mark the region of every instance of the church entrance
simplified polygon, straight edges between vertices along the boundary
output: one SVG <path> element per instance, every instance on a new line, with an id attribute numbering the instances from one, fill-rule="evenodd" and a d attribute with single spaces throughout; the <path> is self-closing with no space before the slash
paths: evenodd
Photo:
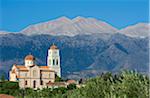
<path id="1" fill-rule="evenodd" d="M 34 79 L 33 84 L 33 88 L 36 88 L 36 81 Z"/>

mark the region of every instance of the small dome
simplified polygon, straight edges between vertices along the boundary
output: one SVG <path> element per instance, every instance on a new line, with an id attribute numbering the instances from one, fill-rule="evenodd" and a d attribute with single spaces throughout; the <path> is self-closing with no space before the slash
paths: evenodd
<path id="1" fill-rule="evenodd" d="M 32 55 L 27 55 L 25 58 L 25 60 L 35 60 L 35 57 Z"/>
<path id="2" fill-rule="evenodd" d="M 49 48 L 52 49 L 58 49 L 58 47 L 54 44 Z"/>

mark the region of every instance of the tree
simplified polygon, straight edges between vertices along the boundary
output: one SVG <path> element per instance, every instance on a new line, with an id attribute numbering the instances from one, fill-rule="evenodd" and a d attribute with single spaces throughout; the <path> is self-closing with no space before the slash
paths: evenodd
<path id="1" fill-rule="evenodd" d="M 70 84 L 67 86 L 68 90 L 71 90 L 76 89 L 76 84 Z"/>
<path id="2" fill-rule="evenodd" d="M 19 87 L 18 82 L 14 82 L 7 81 L 3 82 L 0 82 L 0 93 L 13 95 L 17 95 L 20 93 L 16 91 L 20 90 L 19 89 Z"/>
<path id="3" fill-rule="evenodd" d="M 58 76 L 59 75 L 55 74 L 55 82 L 60 82 L 64 80 Z"/>
<path id="4" fill-rule="evenodd" d="M 82 84 L 83 83 L 83 79 L 82 78 L 79 80 L 79 84 Z"/>
<path id="5" fill-rule="evenodd" d="M 150 81 L 148 77 L 144 75 L 138 73 L 134 71 L 123 71 L 121 74 L 113 75 L 110 73 L 106 73 L 102 75 L 99 77 L 94 78 L 90 79 L 86 82 L 85 87 L 83 87 L 79 89 L 75 89 L 70 91 L 70 90 L 66 93 L 65 93 L 63 98 L 149 98 L 149 85 Z"/>
<path id="6" fill-rule="evenodd" d="M 1 82 L 4 82 L 5 81 L 5 77 L 4 72 L 1 76 Z"/>
<path id="7" fill-rule="evenodd" d="M 45 88 L 41 90 L 40 89 L 36 90 L 30 88 L 26 88 L 25 91 L 25 98 L 149 98 L 149 86 L 150 80 L 148 76 L 141 74 L 138 73 L 134 71 L 123 71 L 122 73 L 114 75 L 110 73 L 106 73 L 98 77 L 94 78 L 92 78 L 86 81 L 85 86 L 80 88 L 76 88 L 76 84 L 71 84 L 67 86 L 67 88 L 62 87 L 58 88 L 50 89 L 52 88 Z M 20 90 L 17 82 L 12 82 L 6 81 L 4 82 L 0 82 L 0 93 L 11 94 L 9 95 L 14 95 L 19 98 L 18 96 L 21 96 L 21 88 Z"/>

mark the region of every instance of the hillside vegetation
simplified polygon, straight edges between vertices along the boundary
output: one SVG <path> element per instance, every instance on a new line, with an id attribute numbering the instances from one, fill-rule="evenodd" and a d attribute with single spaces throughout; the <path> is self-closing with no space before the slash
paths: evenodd
<path id="1" fill-rule="evenodd" d="M 80 88 L 75 87 L 75 85 L 70 85 L 66 88 L 54 88 L 56 89 L 47 88 L 40 90 L 35 90 L 28 88 L 24 90 L 17 87 L 18 84 L 16 83 L 6 81 L 2 81 L 0 84 L 0 93 L 3 93 L 13 95 L 17 97 L 15 98 L 23 98 L 21 97 L 25 96 L 25 98 L 149 98 L 149 85 L 150 79 L 146 76 L 138 73 L 134 71 L 124 71 L 119 74 L 115 75 L 113 75 L 110 73 L 100 74 L 102 75 L 98 76 L 95 78 L 88 79 L 85 83 L 79 85 L 86 85 Z"/>

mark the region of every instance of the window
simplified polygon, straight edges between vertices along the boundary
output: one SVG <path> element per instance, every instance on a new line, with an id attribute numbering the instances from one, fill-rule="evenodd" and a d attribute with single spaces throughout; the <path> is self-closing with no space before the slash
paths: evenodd
<path id="1" fill-rule="evenodd" d="M 33 64 L 33 62 L 30 62 L 30 64 Z"/>
<path id="2" fill-rule="evenodd" d="M 33 84 L 33 88 L 36 88 L 36 81 L 34 79 Z"/>
<path id="3" fill-rule="evenodd" d="M 33 77 L 36 77 L 36 70 L 33 70 Z"/>
<path id="4" fill-rule="evenodd" d="M 51 78 L 51 74 L 49 74 L 49 78 Z"/>
<path id="5" fill-rule="evenodd" d="M 25 73 L 25 77 L 27 77 L 27 73 Z"/>
<path id="6" fill-rule="evenodd" d="M 53 65 L 55 65 L 55 60 L 53 58 Z"/>
<path id="7" fill-rule="evenodd" d="M 27 81 L 25 81 L 25 85 L 27 85 Z"/>
<path id="8" fill-rule="evenodd" d="M 41 79 L 40 84 L 41 85 L 43 85 L 43 81 Z"/>
<path id="9" fill-rule="evenodd" d="M 58 58 L 56 61 L 56 65 L 58 65 Z"/>
<path id="10" fill-rule="evenodd" d="M 25 72 L 20 72 L 20 76 L 25 77 L 27 77 L 27 73 Z"/>

